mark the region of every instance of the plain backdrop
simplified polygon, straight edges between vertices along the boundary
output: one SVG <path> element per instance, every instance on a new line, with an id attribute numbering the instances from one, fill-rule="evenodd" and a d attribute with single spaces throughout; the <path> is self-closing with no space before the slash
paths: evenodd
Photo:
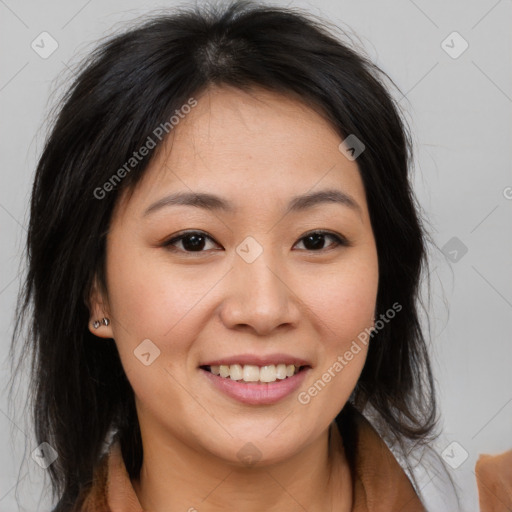
<path id="1" fill-rule="evenodd" d="M 395 82 L 405 96 L 396 93 L 414 135 L 415 150 L 414 183 L 418 200 L 424 210 L 435 245 L 431 247 L 431 303 L 429 309 L 431 352 L 445 430 L 434 449 L 451 463 L 450 472 L 460 488 L 463 512 L 477 512 L 478 504 L 474 466 L 480 453 L 496 454 L 512 448 L 512 350 L 510 325 L 512 318 L 512 117 L 512 2 L 508 0 L 384 0 L 321 0 L 288 2 L 277 1 L 273 4 L 303 8 L 357 35 L 362 48 Z M 50 95 L 72 75 L 71 68 L 94 47 L 96 41 L 149 11 L 178 5 L 173 1 L 125 0 L 78 0 L 70 1 L 0 0 L 0 105 L 1 111 L 0 164 L 0 347 L 4 355 L 0 378 L 3 389 L 0 398 L 0 512 L 19 510 L 51 510 L 43 482 L 44 471 L 30 457 L 35 445 L 25 413 L 26 389 L 21 388 L 10 408 L 6 400 L 10 372 L 9 349 L 26 232 L 28 200 L 35 166 L 45 138 L 45 121 L 60 92 Z M 424 480 L 422 492 L 430 501 L 431 511 L 440 512 L 441 504 L 436 497 L 436 475 Z M 44 51 L 49 52 L 58 45 L 51 55 L 44 55 L 40 38 L 45 38 Z"/>

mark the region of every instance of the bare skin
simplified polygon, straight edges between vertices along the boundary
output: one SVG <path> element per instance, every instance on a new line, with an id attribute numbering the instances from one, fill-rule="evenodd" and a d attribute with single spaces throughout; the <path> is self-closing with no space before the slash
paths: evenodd
<path id="1" fill-rule="evenodd" d="M 246 512 L 331 511 L 344 512 L 352 510 L 351 479 L 338 431 L 332 423 L 350 396 L 362 371 L 367 353 L 367 345 L 347 363 L 307 404 L 298 401 L 298 392 L 307 392 L 349 348 L 360 332 L 372 327 L 379 278 L 377 253 L 363 186 L 356 161 L 350 161 L 338 149 L 341 137 L 319 114 L 292 98 L 257 89 L 250 93 L 224 87 L 211 89 L 197 98 L 198 103 L 174 129 L 130 197 L 125 194 L 115 209 L 107 241 L 107 299 L 95 287 L 92 293 L 91 319 L 109 317 L 112 323 L 90 331 L 101 337 L 114 338 L 125 371 L 134 391 L 144 453 L 141 475 L 132 482 L 142 507 L 151 512 L 242 510 Z M 209 360 L 244 354 L 268 355 L 282 352 L 306 360 L 311 367 L 299 389 L 272 405 L 243 404 L 213 387 L 200 366 Z M 212 210 L 186 205 L 169 205 L 144 213 L 154 203 L 174 192 L 209 192 L 233 203 L 234 211 Z M 356 206 L 328 201 L 284 214 L 293 197 L 332 188 L 350 197 Z M 263 251 L 250 264 L 235 250 L 250 235 Z M 147 338 L 160 352 L 151 364 L 144 365 L 133 352 Z M 163 243 L 186 231 L 206 235 L 202 248 L 194 251 L 190 238 L 163 247 Z M 249 466 L 238 453 L 249 442 L 259 450 L 258 463 Z M 349 240 L 346 246 L 327 233 L 316 247 L 306 238 L 321 229 Z"/>

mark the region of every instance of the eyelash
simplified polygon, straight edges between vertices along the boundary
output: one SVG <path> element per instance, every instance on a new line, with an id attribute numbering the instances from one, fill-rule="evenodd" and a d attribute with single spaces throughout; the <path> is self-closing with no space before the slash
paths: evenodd
<path id="1" fill-rule="evenodd" d="M 175 236 L 170 239 L 163 242 L 161 246 L 173 252 L 180 252 L 188 254 L 200 254 L 206 252 L 205 250 L 195 251 L 189 251 L 178 249 L 172 245 L 193 235 L 199 235 L 216 243 L 215 240 L 204 232 L 200 231 L 187 231 Z M 351 245 L 347 239 L 341 235 L 325 230 L 316 230 L 307 233 L 300 238 L 299 241 L 312 235 L 323 235 L 332 238 L 335 242 L 334 246 L 317 250 L 311 250 L 303 249 L 308 252 L 313 253 L 320 253 L 344 246 L 347 247 Z"/>

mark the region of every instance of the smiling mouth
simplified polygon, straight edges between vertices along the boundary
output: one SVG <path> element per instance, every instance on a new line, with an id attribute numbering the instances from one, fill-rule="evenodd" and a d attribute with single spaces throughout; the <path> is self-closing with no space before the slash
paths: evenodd
<path id="1" fill-rule="evenodd" d="M 278 381 L 283 381 L 311 367 L 305 365 L 303 366 L 282 364 L 261 366 L 233 364 L 231 365 L 206 365 L 200 366 L 200 368 L 222 378 L 252 384 L 269 384 Z"/>

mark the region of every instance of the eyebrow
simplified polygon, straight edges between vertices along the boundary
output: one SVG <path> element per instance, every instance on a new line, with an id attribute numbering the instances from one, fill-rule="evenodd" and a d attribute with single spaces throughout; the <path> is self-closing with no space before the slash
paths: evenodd
<path id="1" fill-rule="evenodd" d="M 234 213 L 236 209 L 233 203 L 214 194 L 197 192 L 177 192 L 164 197 L 152 204 L 144 211 L 143 216 L 146 216 L 165 207 L 177 205 L 183 205 L 206 209 L 212 211 L 223 211 L 229 213 Z M 352 196 L 340 190 L 334 189 L 327 189 L 293 197 L 285 210 L 285 214 L 302 211 L 324 203 L 331 203 L 340 204 L 349 208 L 361 214 L 361 208 Z"/>

